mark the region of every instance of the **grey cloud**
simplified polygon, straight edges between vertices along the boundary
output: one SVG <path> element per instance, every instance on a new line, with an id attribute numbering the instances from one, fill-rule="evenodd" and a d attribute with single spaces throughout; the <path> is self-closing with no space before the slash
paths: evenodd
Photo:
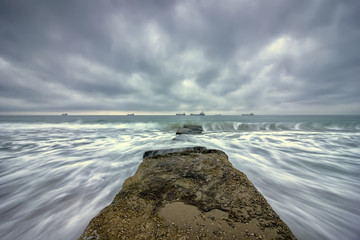
<path id="1" fill-rule="evenodd" d="M 205 110 L 224 111 L 231 113 L 242 111 L 252 111 L 262 113 L 293 113 L 293 108 L 298 108 L 303 114 L 316 112 L 316 108 L 332 106 L 328 113 L 360 113 L 360 108 L 352 103 L 360 100 L 360 84 L 357 79 L 360 74 L 360 53 L 357 46 L 360 41 L 360 3 L 352 0 L 340 2 L 334 0 L 306 1 L 178 1 L 21 1 L 3 0 L 0 4 L 0 88 L 1 98 L 0 111 L 49 111 L 53 110 L 96 111 L 106 110 L 164 112 Z"/>

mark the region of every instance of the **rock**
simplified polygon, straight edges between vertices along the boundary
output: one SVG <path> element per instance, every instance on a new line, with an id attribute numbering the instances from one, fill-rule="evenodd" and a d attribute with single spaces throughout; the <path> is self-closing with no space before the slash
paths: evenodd
<path id="1" fill-rule="evenodd" d="M 202 126 L 198 125 L 194 125 L 184 124 L 186 125 L 182 125 L 184 126 L 179 128 L 178 129 L 176 133 L 177 135 L 182 134 L 201 134 L 203 130 Z"/>
<path id="2" fill-rule="evenodd" d="M 194 147 L 177 148 L 167 149 L 154 150 L 146 151 L 143 155 L 143 159 L 150 156 L 154 156 L 163 154 L 167 153 L 171 153 L 185 151 L 192 151 L 201 153 L 203 151 L 207 150 L 206 147 L 200 146 L 196 146 Z"/>
<path id="3" fill-rule="evenodd" d="M 124 182 L 122 190 L 117 194 L 112 203 L 93 218 L 79 239 L 296 239 L 286 225 L 272 209 L 265 199 L 243 173 L 233 167 L 225 153 L 221 151 L 208 149 L 201 147 L 193 148 L 148 151 L 144 153 L 144 158 L 135 175 L 129 178 Z"/>

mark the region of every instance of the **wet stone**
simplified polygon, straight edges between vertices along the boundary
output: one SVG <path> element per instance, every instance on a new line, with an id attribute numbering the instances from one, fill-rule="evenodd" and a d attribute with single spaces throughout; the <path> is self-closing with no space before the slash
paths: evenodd
<path id="1" fill-rule="evenodd" d="M 79 239 L 295 239 L 289 228 L 272 209 L 265 199 L 243 173 L 233 167 L 225 153 L 219 150 L 207 149 L 203 147 L 147 151 L 144 157 L 135 175 L 129 178 L 124 182 L 122 190 L 116 195 L 112 203 L 92 219 Z"/>
<path id="2" fill-rule="evenodd" d="M 200 134 L 204 131 L 203 130 L 202 126 L 198 125 L 194 125 L 187 124 L 183 125 L 183 127 L 178 128 L 177 132 L 176 133 L 177 135 L 184 134 Z"/>

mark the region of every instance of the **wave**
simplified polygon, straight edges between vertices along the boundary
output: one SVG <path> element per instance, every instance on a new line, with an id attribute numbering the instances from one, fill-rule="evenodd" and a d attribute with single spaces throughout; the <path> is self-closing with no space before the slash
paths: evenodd
<path id="1" fill-rule="evenodd" d="M 1 128 L 6 129 L 14 129 L 18 130 L 25 129 L 23 130 L 30 129 L 42 129 L 46 130 L 53 129 L 70 129 L 68 130 L 75 129 L 112 129 L 125 130 L 129 129 L 137 130 L 135 129 L 144 130 L 151 130 L 162 129 L 161 125 L 157 123 L 144 123 L 140 122 L 132 123 L 110 123 L 106 122 L 102 123 L 84 123 L 80 120 L 72 123 L 4 123 L 0 124 Z"/>
<path id="2" fill-rule="evenodd" d="M 130 122 L 102 121 L 102 120 L 90 122 L 88 121 L 84 121 L 80 119 L 72 122 L 50 123 L 30 122 L 0 123 L 0 127 L 3 129 L 24 130 L 41 129 L 45 130 L 54 129 L 56 130 L 61 129 L 65 130 L 86 129 L 92 130 L 101 129 L 113 129 L 119 131 L 132 131 L 136 132 L 140 131 L 151 131 L 174 132 L 184 124 L 192 124 L 201 125 L 205 132 L 241 132 L 264 131 L 290 131 L 325 132 L 360 132 L 360 122 L 249 122 L 227 121 L 186 121 L 182 122 L 164 121 L 156 121 L 142 122 L 138 121 Z"/>
<path id="3" fill-rule="evenodd" d="M 309 131 L 320 132 L 331 131 L 352 132 L 356 131 L 357 133 L 360 129 L 360 124 L 356 123 L 338 124 L 340 123 L 330 123 L 308 122 L 258 122 L 254 123 L 238 122 L 207 122 L 202 124 L 205 131 L 210 132 L 230 132 L 234 131 L 239 132 L 246 131 Z"/>

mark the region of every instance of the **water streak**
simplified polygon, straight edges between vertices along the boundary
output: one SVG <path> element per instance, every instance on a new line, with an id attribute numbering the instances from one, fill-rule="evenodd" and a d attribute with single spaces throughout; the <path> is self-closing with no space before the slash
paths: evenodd
<path id="1" fill-rule="evenodd" d="M 253 117 L 231 116 L 208 116 L 204 117 L 174 116 L 138 116 L 132 117 L 120 116 L 19 117 L 1 116 L 0 121 L 0 233 L 1 239 L 77 239 L 87 224 L 100 210 L 111 202 L 116 193 L 120 190 L 125 179 L 134 174 L 142 159 L 142 154 L 148 150 L 203 145 L 209 148 L 221 149 L 227 153 L 233 166 L 244 172 L 266 198 L 274 209 L 283 219 L 299 239 L 358 239 L 360 232 L 357 225 L 360 221 L 360 161 L 360 149 L 357 145 L 360 141 L 360 116 L 257 116 Z M 176 129 L 184 123 L 201 124 L 205 130 L 203 135 L 183 136 L 173 141 Z"/>

